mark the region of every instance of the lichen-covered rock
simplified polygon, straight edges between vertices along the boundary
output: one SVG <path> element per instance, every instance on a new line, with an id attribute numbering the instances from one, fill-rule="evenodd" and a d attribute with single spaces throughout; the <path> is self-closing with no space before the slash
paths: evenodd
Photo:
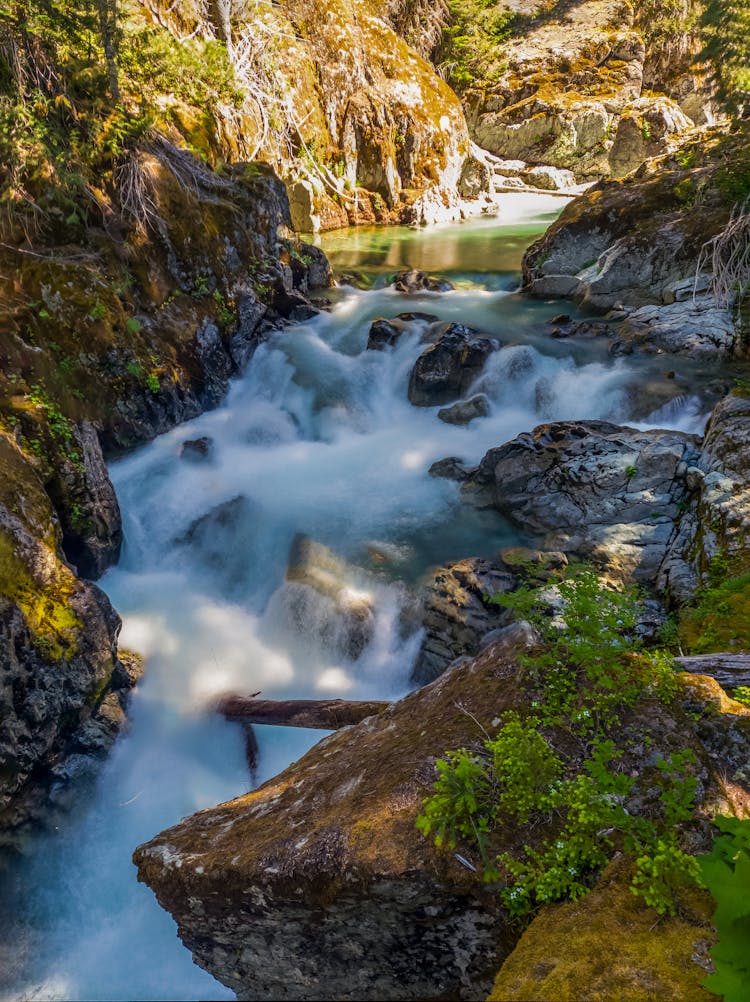
<path id="1" fill-rule="evenodd" d="M 450 323 L 433 345 L 425 349 L 418 358 L 411 372 L 408 390 L 409 401 L 416 406 L 433 406 L 450 403 L 465 395 L 482 370 L 489 355 L 501 346 L 498 341 L 462 324 Z"/>
<path id="2" fill-rule="evenodd" d="M 661 567 L 688 496 L 686 471 L 700 456 L 696 437 L 676 432 L 640 431 L 602 422 L 562 422 L 543 425 L 486 454 L 477 470 L 462 484 L 462 498 L 473 505 L 493 507 L 527 531 L 539 534 L 545 549 L 560 550 L 571 556 L 600 563 L 613 574 L 652 582 Z"/>
<path id="3" fill-rule="evenodd" d="M 137 849 L 135 856 L 140 878 L 153 888 L 161 904 L 175 916 L 181 936 L 199 963 L 243 997 L 261 999 L 405 999 L 485 997 L 496 969 L 515 936 L 510 927 L 496 924 L 500 913 L 497 897 L 450 853 L 442 853 L 415 832 L 415 820 L 434 777 L 434 762 L 446 749 L 466 744 L 467 727 L 476 728 L 473 718 L 490 728 L 492 719 L 519 700 L 519 670 L 514 658 L 520 639 L 503 642 L 358 726 L 342 729 L 319 743 L 298 763 L 250 794 L 187 819 Z M 273 960 L 265 963 L 270 943 Z"/>
<path id="4" fill-rule="evenodd" d="M 750 531 L 750 399 L 730 394 L 715 407 L 707 426 L 701 452 L 688 466 L 685 476 L 692 503 L 683 515 L 671 544 L 660 578 L 661 586 L 678 599 L 684 599 L 694 592 L 699 583 L 707 581 L 712 561 L 719 556 L 728 565 L 746 571 Z"/>
<path id="5" fill-rule="evenodd" d="M 609 152 L 610 171 L 614 177 L 621 177 L 640 166 L 645 160 L 663 155 L 678 147 L 680 138 L 693 128 L 693 122 L 686 116 L 675 102 L 665 97 L 648 97 L 639 99 L 626 107 L 620 116 L 613 144 Z"/>
<path id="6" fill-rule="evenodd" d="M 649 162 L 622 181 L 602 181 L 569 203 L 544 236 L 529 248 L 523 259 L 523 287 L 534 296 L 562 295 L 602 310 L 621 309 L 631 313 L 646 305 L 667 306 L 663 320 L 654 315 L 641 316 L 634 322 L 642 332 L 653 327 L 655 347 L 666 345 L 674 352 L 680 343 L 680 325 L 685 327 L 684 344 L 697 345 L 708 355 L 714 342 L 716 354 L 726 353 L 728 343 L 737 352 L 743 348 L 731 335 L 730 315 L 717 310 L 717 303 L 707 292 L 711 276 L 696 274 L 705 243 L 726 227 L 733 201 L 726 184 L 727 172 L 742 169 L 744 141 L 741 135 L 722 137 L 713 136 L 685 144 L 677 158 L 670 155 Z M 707 326 L 708 333 L 701 338 L 700 324 Z M 699 294 L 696 304 L 692 303 L 694 287 Z"/>

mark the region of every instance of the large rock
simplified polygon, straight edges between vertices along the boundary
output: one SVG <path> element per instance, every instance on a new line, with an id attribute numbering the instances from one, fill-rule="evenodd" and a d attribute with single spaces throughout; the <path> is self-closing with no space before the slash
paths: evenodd
<path id="1" fill-rule="evenodd" d="M 121 622 L 102 591 L 76 579 L 60 553 L 61 533 L 50 502 L 36 472 L 11 438 L 0 434 L 0 826 L 3 843 L 14 843 L 30 821 L 49 820 L 48 811 L 60 798 L 67 779 L 93 772 L 94 761 L 107 751 L 124 720 L 123 705 L 133 677 L 118 661 L 115 644 Z"/>
<path id="2" fill-rule="evenodd" d="M 456 658 L 476 655 L 484 636 L 509 622 L 508 611 L 491 601 L 493 595 L 511 590 L 517 579 L 501 567 L 487 560 L 476 558 L 469 558 L 435 570 L 424 588 L 424 611 L 422 621 L 425 636 L 412 672 L 412 680 L 419 684 L 430 682 L 444 671 Z"/>
<path id="3" fill-rule="evenodd" d="M 565 296 L 599 309 L 633 312 L 646 305 L 667 306 L 663 321 L 656 315 L 635 319 L 640 328 L 654 327 L 655 342 L 677 349 L 684 320 L 684 344 L 698 345 L 708 354 L 712 340 L 716 346 L 715 354 L 725 353 L 729 343 L 735 352 L 746 350 L 737 337 L 730 337 L 731 319 L 710 294 L 710 255 L 706 256 L 707 243 L 726 228 L 733 202 L 723 179 L 728 171 L 740 169 L 744 139 L 730 135 L 723 140 L 690 141 L 676 154 L 650 161 L 622 181 L 601 182 L 569 203 L 547 232 L 526 251 L 523 262 L 523 287 L 538 297 Z M 700 325 L 706 325 L 708 333 L 701 337 Z M 698 296 L 692 305 L 694 289 Z"/>
<path id="4" fill-rule="evenodd" d="M 486 454 L 476 472 L 462 485 L 463 500 L 482 507 L 493 507 L 528 532 L 539 534 L 546 549 L 563 551 L 570 556 L 603 564 L 612 574 L 651 582 L 656 578 L 688 498 L 687 469 L 699 459 L 698 439 L 681 433 L 657 431 L 642 432 L 602 422 L 565 422 L 543 425 Z"/>
<path id="5" fill-rule="evenodd" d="M 416 406 L 434 406 L 450 403 L 465 395 L 482 370 L 489 355 L 501 346 L 498 341 L 462 324 L 451 322 L 434 344 L 424 350 L 417 360 L 411 373 L 408 391 L 409 400 Z"/>
<path id="6" fill-rule="evenodd" d="M 415 832 L 415 819 L 435 774 L 434 762 L 446 749 L 464 745 L 478 722 L 487 727 L 519 698 L 519 668 L 510 652 L 519 650 L 518 637 L 489 649 L 475 661 L 461 666 L 377 716 L 327 737 L 284 773 L 242 798 L 191 817 L 136 850 L 139 879 L 153 887 L 161 904 L 175 916 L 180 935 L 198 962 L 245 999 L 472 999 L 486 996 L 494 973 L 516 935 L 506 926 L 496 924 L 500 913 L 496 891 L 485 887 L 451 853 L 443 854 Z"/>
<path id="7" fill-rule="evenodd" d="M 693 122 L 686 116 L 675 102 L 665 97 L 641 98 L 627 107 L 620 116 L 613 144 L 609 152 L 609 159 L 612 176 L 621 177 L 640 166 L 647 159 L 663 155 L 679 145 L 679 138 L 693 128 Z"/>
<path id="8" fill-rule="evenodd" d="M 736 572 L 748 570 L 747 540 L 750 532 L 750 400 L 742 396 L 729 395 L 716 406 L 708 423 L 701 453 L 687 467 L 686 480 L 690 493 L 691 505 L 682 518 L 670 547 L 660 578 L 660 585 L 678 600 L 689 598 L 700 584 L 707 582 L 713 561 L 717 558 Z"/>

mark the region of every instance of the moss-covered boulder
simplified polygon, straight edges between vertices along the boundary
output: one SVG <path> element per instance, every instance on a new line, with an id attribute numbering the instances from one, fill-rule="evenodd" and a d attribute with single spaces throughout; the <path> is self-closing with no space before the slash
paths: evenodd
<path id="1" fill-rule="evenodd" d="M 681 896 L 679 915 L 657 918 L 636 899 L 630 890 L 628 868 L 620 863 L 612 865 L 603 875 L 594 890 L 576 902 L 547 906 L 536 916 L 499 972 L 487 1002 L 609 1002 L 614 999 L 643 1002 L 659 999 L 707 1002 L 713 997 L 700 985 L 712 968 L 708 950 L 716 938 L 711 924 L 712 900 L 708 892 L 696 890 Z"/>

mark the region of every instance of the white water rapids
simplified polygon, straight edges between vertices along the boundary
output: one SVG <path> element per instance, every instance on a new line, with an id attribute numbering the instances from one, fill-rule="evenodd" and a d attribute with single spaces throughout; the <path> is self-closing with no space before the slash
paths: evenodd
<path id="1" fill-rule="evenodd" d="M 434 564 L 471 555 L 489 555 L 517 537 L 493 514 L 461 510 L 456 484 L 428 476 L 430 463 L 450 455 L 475 463 L 486 451 L 545 420 L 579 418 L 629 419 L 633 389 L 649 375 L 645 362 L 608 357 L 605 345 L 550 340 L 548 318 L 570 306 L 526 301 L 510 292 L 522 249 L 561 205 L 560 200 L 514 196 L 506 200 L 523 219 L 509 215 L 423 232 L 392 230 L 330 238 L 334 259 L 343 270 L 363 268 L 377 274 L 408 264 L 431 269 L 456 281 L 457 291 L 406 298 L 387 288 L 337 290 L 334 311 L 277 333 L 257 353 L 220 408 L 174 430 L 113 465 L 111 472 L 123 510 L 126 542 L 121 562 L 101 582 L 124 620 L 121 643 L 145 655 L 147 670 L 132 699 L 130 732 L 115 745 L 90 802 L 63 829 L 39 838 L 24 865 L 17 941 L 6 946 L 12 969 L 9 999 L 220 999 L 234 996 L 194 965 L 149 889 L 136 883 L 132 849 L 181 817 L 242 793 L 250 785 L 240 730 L 211 714 L 206 705 L 217 692 L 262 692 L 264 697 L 392 697 L 404 692 L 420 637 L 398 628 L 404 589 Z M 370 321 L 415 309 L 479 328 L 503 341 L 475 386 L 489 396 L 493 413 L 462 428 L 439 421 L 436 408 L 415 408 L 407 401 L 407 384 L 424 328 L 417 322 L 392 351 L 365 351 Z M 375 630 L 371 641 L 354 662 L 332 639 L 314 602 L 295 619 L 284 578 L 290 542 L 302 532 L 347 558 L 353 569 L 349 586 L 375 603 Z M 321 732 L 258 727 L 261 781 L 302 755 Z M 700 432 L 701 407 L 689 391 L 651 422 Z M 182 442 L 203 436 L 212 439 L 210 455 L 200 463 L 180 457 Z M 230 516 L 195 525 L 197 520 L 237 497 Z"/>

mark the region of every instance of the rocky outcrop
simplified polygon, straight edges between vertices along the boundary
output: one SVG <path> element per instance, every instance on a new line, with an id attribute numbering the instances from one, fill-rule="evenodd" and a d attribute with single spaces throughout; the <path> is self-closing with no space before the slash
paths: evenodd
<path id="1" fill-rule="evenodd" d="M 417 360 L 411 372 L 408 390 L 409 401 L 416 406 L 433 406 L 450 403 L 465 395 L 483 368 L 489 355 L 501 346 L 498 341 L 462 324 L 450 323 L 432 345 L 424 350 Z"/>
<path id="2" fill-rule="evenodd" d="M 611 319 L 626 322 L 615 333 L 620 351 L 631 345 L 650 350 L 718 356 L 745 352 L 731 303 L 714 295 L 708 242 L 725 230 L 733 203 L 730 175 L 741 168 L 743 142 L 740 136 L 716 137 L 709 141 L 689 143 L 677 153 L 648 163 L 623 181 L 601 182 L 569 204 L 543 237 L 526 252 L 523 264 L 524 288 L 534 296 L 565 296 L 603 311 L 612 310 Z"/>
<path id="3" fill-rule="evenodd" d="M 387 11 L 372 0 L 352 4 L 343 0 L 283 0 L 270 6 L 236 5 L 229 28 L 228 51 L 238 81 L 238 106 L 217 109 L 216 127 L 207 131 L 204 119 L 185 114 L 177 97 L 164 98 L 186 140 L 217 160 L 233 161 L 260 158 L 272 164 L 288 184 L 294 228 L 304 232 L 341 226 L 351 222 L 422 222 L 460 218 L 458 185 L 470 141 L 460 101 L 432 67 L 393 30 Z M 211 10 L 190 4 L 175 5 L 154 3 L 155 21 L 179 37 L 214 38 L 217 30 Z M 272 39 L 293 40 L 283 46 L 283 59 Z"/>
<path id="4" fill-rule="evenodd" d="M 504 568 L 490 561 L 477 558 L 469 558 L 447 566 L 437 568 L 423 588 L 424 609 L 422 623 L 425 634 L 420 651 L 412 671 L 412 680 L 420 685 L 431 682 L 458 658 L 474 656 L 479 650 L 482 639 L 490 632 L 501 627 L 509 621 L 509 613 L 491 600 L 495 594 L 511 590 L 516 585 L 516 578 Z"/>
<path id="5" fill-rule="evenodd" d="M 467 87 L 464 96 L 472 139 L 498 157 L 570 171 L 578 182 L 611 175 L 621 176 L 650 158 L 668 152 L 680 135 L 713 119 L 710 107 L 711 91 L 704 78 L 691 67 L 690 51 L 695 52 L 695 41 L 686 34 L 669 47 L 659 36 L 658 19 L 674 19 L 674 11 L 651 6 L 646 14 L 612 0 L 587 0 L 570 8 L 528 11 L 521 9 L 507 19 L 507 41 L 488 37 L 485 44 L 491 51 L 477 85 Z M 569 180 L 553 187 L 571 187 Z"/>
<path id="6" fill-rule="evenodd" d="M 724 568 L 733 568 L 735 573 L 747 570 L 750 533 L 750 399 L 730 394 L 715 407 L 707 426 L 700 457 L 686 471 L 687 484 L 691 492 L 692 505 L 683 515 L 662 570 L 661 585 L 678 599 L 683 599 L 693 593 L 698 585 L 707 581 L 713 560 L 718 559 Z"/>
<path id="7" fill-rule="evenodd" d="M 119 660 L 115 648 L 120 621 L 105 595 L 95 586 L 78 581 L 61 556 L 62 533 L 38 473 L 10 436 L 0 433 L 0 631 L 0 825 L 3 843 L 14 843 L 30 820 L 49 819 L 49 809 L 65 802 L 67 781 L 91 776 L 94 759 L 103 757 L 123 724 L 126 695 L 138 675 L 135 663 Z"/>
<path id="8" fill-rule="evenodd" d="M 245 999 L 473 999 L 487 996 L 491 966 L 501 967 L 493 998 L 545 998 L 569 984 L 568 998 L 578 998 L 589 981 L 619 990 L 624 972 L 597 961 L 602 952 L 587 946 L 604 925 L 609 936 L 623 937 L 623 964 L 640 983 L 661 985 L 679 963 L 681 988 L 696 986 L 705 973 L 688 965 L 696 959 L 688 948 L 710 935 L 705 891 L 680 892 L 679 919 L 667 922 L 664 939 L 652 936 L 653 914 L 637 903 L 628 884 L 632 874 L 622 856 L 603 874 L 590 899 L 544 908 L 522 939 L 523 926 L 499 908 L 497 892 L 471 871 L 479 859 L 469 842 L 441 851 L 415 832 L 415 820 L 435 776 L 435 761 L 448 749 L 478 747 L 486 734 L 494 734 L 505 711 L 528 712 L 529 680 L 517 657 L 529 648 L 528 624 L 518 624 L 473 660 L 455 666 L 436 681 L 355 726 L 339 730 L 315 746 L 306 756 L 252 793 L 187 818 L 138 848 L 134 855 L 139 874 L 177 921 L 179 934 L 199 964 Z M 622 723 L 632 742 L 619 764 L 637 782 L 624 806 L 637 812 L 660 812 L 654 762 L 689 747 L 701 813 L 726 804 L 711 754 L 734 736 L 737 747 L 747 748 L 746 717 L 732 718 L 696 702 L 692 688 L 683 700 L 693 715 L 683 715 L 679 700 L 669 709 L 654 699 L 641 700 Z M 516 850 L 549 824 L 541 819 L 528 826 L 500 825 L 491 834 L 491 852 Z M 688 835 L 698 852 L 709 839 L 704 820 L 696 822 Z M 546 738 L 568 758 L 571 754 L 570 730 Z M 703 748 L 696 731 L 704 732 L 711 749 Z M 271 942 L 273 962 L 261 963 Z M 706 942 L 697 949 L 699 962 L 705 958 Z"/>
<path id="9" fill-rule="evenodd" d="M 689 493 L 686 470 L 699 459 L 698 439 L 676 432 L 641 432 L 602 422 L 565 422 L 543 425 L 486 454 L 478 468 L 462 485 L 462 499 L 480 507 L 493 507 L 528 532 L 539 534 L 545 550 L 560 550 L 578 559 L 595 561 L 617 576 L 651 582 L 655 579 L 664 560 Z"/>

